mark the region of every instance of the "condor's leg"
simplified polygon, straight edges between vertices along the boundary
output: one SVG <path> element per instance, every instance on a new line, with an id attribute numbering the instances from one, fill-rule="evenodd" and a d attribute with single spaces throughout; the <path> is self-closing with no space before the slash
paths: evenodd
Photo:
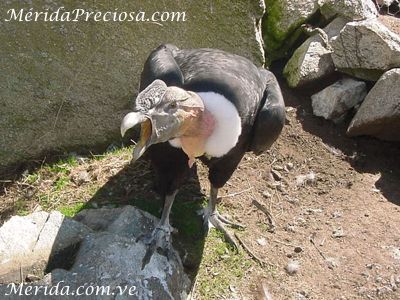
<path id="1" fill-rule="evenodd" d="M 217 209 L 219 188 L 223 187 L 235 171 L 243 156 L 244 150 L 242 154 L 239 150 L 239 153 L 232 153 L 217 161 L 209 163 L 209 179 L 211 188 L 210 189 L 210 194 L 208 206 L 204 211 L 204 225 L 208 231 L 209 225 L 213 226 L 224 234 L 225 240 L 238 250 L 238 246 L 233 236 L 226 230 L 225 225 L 229 225 L 238 228 L 242 228 L 245 226 L 230 221 L 226 218 L 218 213 Z"/>
<path id="2" fill-rule="evenodd" d="M 204 225 L 208 233 L 209 227 L 214 227 L 218 230 L 222 232 L 226 241 L 232 245 L 235 249 L 239 249 L 236 241 L 232 234 L 225 228 L 225 224 L 238 228 L 243 228 L 242 224 L 237 224 L 229 220 L 223 216 L 219 214 L 216 207 L 218 198 L 218 188 L 211 186 L 210 196 L 208 206 L 204 211 Z"/>
<path id="3" fill-rule="evenodd" d="M 156 190 L 161 196 L 164 201 L 164 204 L 160 221 L 151 234 L 142 239 L 149 246 L 145 257 L 148 261 L 143 260 L 143 266 L 149 261 L 154 251 L 158 249 L 168 257 L 173 253 L 171 244 L 172 240 L 171 235 L 172 229 L 169 218 L 172 206 L 176 195 L 179 189 L 191 173 L 189 168 L 187 155 L 180 149 L 172 147 L 167 143 L 162 143 L 153 145 L 148 150 L 149 154 L 151 158 L 152 166 L 157 178 Z"/>
<path id="4" fill-rule="evenodd" d="M 164 204 L 162 213 L 161 218 L 158 224 L 149 236 L 141 237 L 148 246 L 145 256 L 142 263 L 142 270 L 149 261 L 155 250 L 160 249 L 166 257 L 170 257 L 171 253 L 171 238 L 172 228 L 169 222 L 169 217 L 174 200 L 178 190 L 175 190 L 173 193 L 164 197 Z"/>

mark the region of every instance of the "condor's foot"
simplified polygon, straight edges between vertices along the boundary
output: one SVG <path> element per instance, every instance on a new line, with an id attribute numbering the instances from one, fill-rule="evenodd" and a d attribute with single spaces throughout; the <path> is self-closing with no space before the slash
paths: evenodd
<path id="1" fill-rule="evenodd" d="M 225 227 L 225 225 L 228 225 L 234 228 L 241 228 L 241 229 L 245 228 L 245 226 L 241 224 L 231 221 L 225 217 L 221 215 L 216 211 L 209 213 L 207 209 L 205 209 L 204 214 L 204 227 L 207 234 L 210 228 L 210 227 L 214 227 L 218 230 L 224 234 L 224 237 L 227 242 L 233 246 L 237 252 L 239 248 L 235 238 L 234 237 Z"/>
<path id="2" fill-rule="evenodd" d="M 151 234 L 147 235 L 143 235 L 137 238 L 137 241 L 140 240 L 144 242 L 147 246 L 147 250 L 142 262 L 142 271 L 150 260 L 155 251 L 167 257 L 167 259 L 171 258 L 174 254 L 171 243 L 171 233 L 174 229 L 169 225 L 158 225 L 152 232 Z"/>

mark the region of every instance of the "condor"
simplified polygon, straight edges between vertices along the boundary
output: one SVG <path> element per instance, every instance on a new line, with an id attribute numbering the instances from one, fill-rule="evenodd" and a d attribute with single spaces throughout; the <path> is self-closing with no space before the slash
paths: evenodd
<path id="1" fill-rule="evenodd" d="M 223 232 L 227 241 L 235 245 L 235 240 L 225 228 L 224 224 L 235 225 L 217 212 L 216 205 L 218 191 L 229 179 L 237 167 L 245 153 L 249 151 L 259 154 L 271 147 L 281 132 L 285 121 L 285 110 L 281 91 L 275 76 L 267 70 L 257 67 L 246 58 L 215 49 L 179 49 L 175 46 L 168 44 L 160 46 L 151 53 L 145 63 L 140 82 L 140 92 L 134 104 L 133 112 L 128 113 L 124 118 L 121 125 L 122 137 L 128 129 L 141 124 L 140 140 L 134 148 L 133 159 L 137 160 L 146 150 L 159 180 L 158 186 L 165 203 L 160 222 L 147 240 L 151 254 L 157 247 L 169 253 L 171 238 L 171 227 L 169 223 L 169 216 L 175 196 L 188 175 L 197 157 L 209 168 L 209 179 L 211 187 L 208 207 L 204 211 L 204 220 L 206 227 L 210 224 Z"/>

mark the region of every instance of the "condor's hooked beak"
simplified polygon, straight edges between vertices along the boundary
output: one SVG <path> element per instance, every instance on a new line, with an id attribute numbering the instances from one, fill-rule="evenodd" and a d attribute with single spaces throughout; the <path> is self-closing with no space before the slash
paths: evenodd
<path id="1" fill-rule="evenodd" d="M 141 126 L 140 141 L 136 144 L 133 155 L 133 159 L 136 160 L 141 157 L 146 150 L 150 145 L 154 143 L 152 140 L 152 131 L 153 125 L 152 127 L 151 119 L 147 117 L 143 113 L 139 112 L 131 112 L 126 115 L 123 120 L 121 124 L 121 136 L 123 137 L 128 129 L 132 128 L 140 124 Z"/>

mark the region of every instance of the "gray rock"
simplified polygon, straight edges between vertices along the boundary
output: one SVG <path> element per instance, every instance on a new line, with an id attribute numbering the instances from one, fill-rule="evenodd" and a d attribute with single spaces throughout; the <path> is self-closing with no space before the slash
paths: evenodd
<path id="1" fill-rule="evenodd" d="M 26 289 L 30 286 L 43 286 L 42 292 L 35 297 L 31 295 L 24 297 L 17 295 L 9 297 L 9 299 L 43 299 L 43 292 L 45 287 L 49 289 L 57 287 L 58 291 L 68 288 L 69 292 L 76 292 L 79 287 L 84 286 L 83 290 L 92 291 L 85 299 L 186 299 L 190 286 L 190 281 L 184 271 L 178 253 L 174 250 L 169 258 L 155 252 L 142 271 L 142 262 L 148 246 L 136 239 L 143 234 L 151 233 L 158 219 L 149 214 L 131 206 L 127 206 L 114 209 L 97 209 L 85 210 L 79 213 L 74 220 L 63 218 L 63 223 L 67 221 L 69 225 L 78 223 L 82 228 L 89 228 L 85 236 L 79 236 L 80 243 L 72 266 L 69 270 L 61 269 L 54 269 L 40 281 L 23 287 Z M 31 220 L 41 226 L 46 235 L 54 231 L 46 229 L 46 213 L 39 213 L 24 218 Z M 72 294 L 61 296 L 46 296 L 46 299 L 71 299 Z M 69 234 L 62 234 L 61 230 L 70 230 L 62 225 L 57 236 L 68 238 Z M 10 291 L 10 287 L 0 285 L 0 295 Z M 0 228 L 0 233 L 8 232 L 14 221 L 5 227 Z M 12 256 L 7 248 L 1 261 Z M 104 292 L 99 296 L 92 292 L 99 288 Z M 0 238 L 8 238 L 13 234 L 1 234 Z M 29 245 L 34 244 L 34 237 L 27 241 Z M 61 244 L 66 244 L 63 238 L 57 238 Z M 24 241 L 20 241 L 20 248 L 25 248 Z M 28 225 L 31 223 L 27 222 L 22 225 Z"/>
<path id="2" fill-rule="evenodd" d="M 344 17 L 350 20 L 364 20 L 378 17 L 378 12 L 373 2 L 374 1 L 358 0 L 325 0 L 321 8 L 321 14 L 328 19 L 332 18 L 337 15 Z"/>
<path id="3" fill-rule="evenodd" d="M 347 132 L 349 136 L 365 135 L 369 135 L 377 137 L 384 140 L 400 141 L 400 68 L 396 68 L 388 71 L 381 77 L 368 94 L 350 124 Z"/>
<path id="4" fill-rule="evenodd" d="M 259 1 L 239 1 L 234 4 L 230 0 L 214 1 L 200 1 L 194 5 L 189 1 L 181 0 L 170 2 L 166 8 L 155 1 L 143 1 L 139 4 L 131 1 L 119 1 L 117 6 L 114 2 L 104 0 L 84 2 L 79 8 L 89 11 L 110 12 L 132 12 L 146 11 L 146 17 L 157 11 L 185 12 L 187 21 L 172 21 L 155 23 L 145 22 L 98 22 L 81 20 L 77 22 L 45 22 L 41 20 L 35 22 L 3 21 L 10 16 L 6 12 L 11 9 L 29 8 L 29 1 L 22 6 L 18 0 L 0 2 L 2 17 L 0 25 L 0 129 L 0 178 L 7 166 L 54 151 L 91 149 L 95 146 L 106 146 L 114 142 L 120 144 L 119 124 L 130 105 L 129 101 L 137 94 L 140 75 L 144 62 L 151 50 L 163 42 L 172 43 L 182 48 L 215 47 L 250 58 L 256 65 L 261 66 L 265 58 L 257 27 L 262 14 Z M 74 9 L 63 0 L 36 0 L 33 11 L 44 12 L 53 12 L 62 7 L 61 13 Z"/>
<path id="5" fill-rule="evenodd" d="M 112 208 L 90 209 L 79 212 L 74 218 L 76 220 L 96 231 L 106 231 L 108 232 L 126 236 L 133 236 L 137 237 L 151 232 L 158 220 L 156 217 L 144 211 L 138 209 L 132 206 L 126 206 L 118 208 Z"/>
<path id="6" fill-rule="evenodd" d="M 61 213 L 55 211 L 50 213 L 44 212 L 37 212 L 25 217 L 14 216 L 0 228 L 0 282 L 15 280 L 20 280 L 20 267 L 24 270 L 37 269 L 44 269 L 50 257 L 72 245 L 76 244 L 87 234 L 91 231 L 89 228 L 73 220 L 64 217 Z"/>
<path id="7" fill-rule="evenodd" d="M 134 289 L 132 295 L 118 295 L 118 299 L 186 299 L 186 294 L 190 285 L 190 281 L 184 272 L 179 257 L 168 258 L 155 252 L 150 261 L 142 271 L 142 261 L 146 252 L 147 246 L 140 242 L 135 243 L 135 238 L 119 236 L 105 232 L 89 236 L 83 240 L 74 265 L 69 271 L 58 269 L 52 271 L 51 276 L 51 282 L 54 283 L 64 280 L 65 284 L 72 288 L 76 288 L 82 285 L 91 283 L 100 286 L 105 286 L 110 287 L 110 291 L 118 294 L 118 286 Z M 115 299 L 115 297 L 105 297 L 101 299 Z M 86 299 L 97 299 L 89 297 Z"/>
<path id="8" fill-rule="evenodd" d="M 336 70 L 331 57 L 330 40 L 339 34 L 340 30 L 346 25 L 346 19 L 339 17 L 335 19 L 323 29 L 324 33 L 324 36 L 318 33 L 307 39 L 294 53 L 288 62 L 283 72 L 284 76 L 285 76 L 290 87 L 299 87 L 317 80 L 320 80 L 330 75 Z"/>
<path id="9" fill-rule="evenodd" d="M 400 67 L 400 36 L 391 31 L 376 19 L 347 23 L 338 36 L 332 39 L 331 44 L 333 49 L 332 58 L 336 67 L 341 71 L 362 79 L 371 80 L 377 80 L 387 70 L 396 67 Z"/>
<path id="10" fill-rule="evenodd" d="M 311 96 L 312 102 L 313 114 L 330 120 L 338 120 L 348 112 L 352 108 L 364 100 L 367 93 L 366 86 L 364 82 L 348 78 L 344 78 L 327 87 L 318 93 Z"/>
<path id="11" fill-rule="evenodd" d="M 298 36 L 299 32 L 295 33 L 298 28 L 308 20 L 311 16 L 315 14 L 319 7 L 318 0 L 265 0 L 267 13 L 263 21 L 263 35 L 265 44 L 267 60 L 272 61 L 286 56 L 287 55 L 286 51 L 290 48 Z"/>

